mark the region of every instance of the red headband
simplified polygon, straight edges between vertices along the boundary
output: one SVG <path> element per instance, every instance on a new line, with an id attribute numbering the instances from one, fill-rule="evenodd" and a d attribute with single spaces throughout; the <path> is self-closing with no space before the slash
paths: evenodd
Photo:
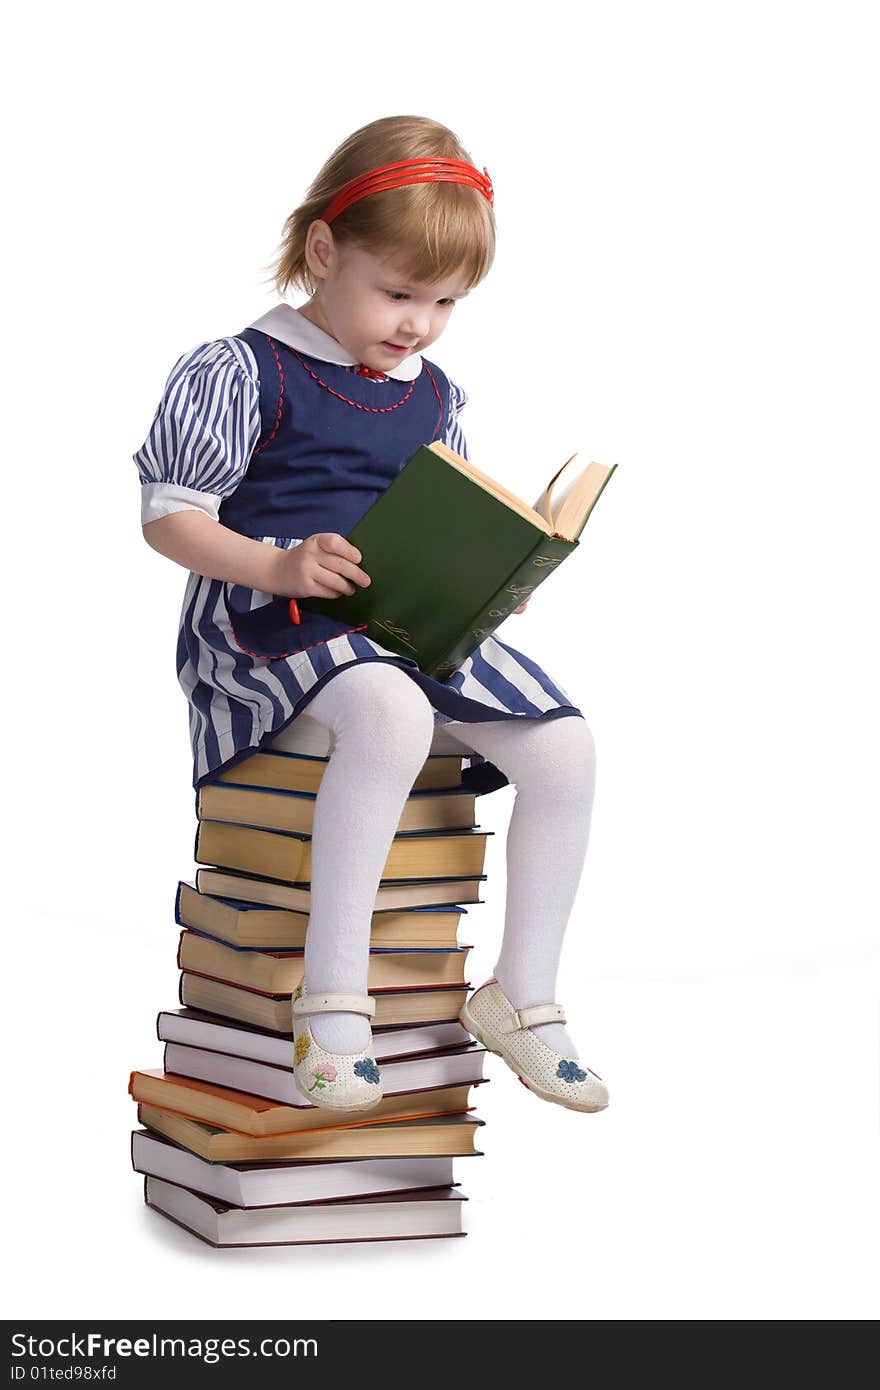
<path id="1" fill-rule="evenodd" d="M 495 201 L 491 180 L 486 169 L 481 173 L 473 166 L 463 161 L 443 158 L 439 159 L 413 159 L 374 168 L 347 183 L 334 197 L 320 216 L 329 224 L 351 204 L 370 194 L 414 183 L 442 181 L 454 182 L 477 188 L 487 199 L 491 207 Z"/>

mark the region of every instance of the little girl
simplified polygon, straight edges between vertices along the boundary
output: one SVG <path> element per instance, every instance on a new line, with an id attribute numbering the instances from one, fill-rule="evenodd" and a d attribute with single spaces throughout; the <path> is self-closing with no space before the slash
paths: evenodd
<path id="1" fill-rule="evenodd" d="M 420 445 L 439 439 L 467 458 L 459 417 L 467 396 L 424 352 L 440 337 L 454 308 L 489 272 L 495 243 L 492 184 L 446 127 L 421 117 L 388 117 L 358 129 L 335 150 L 287 221 L 274 279 L 280 296 L 293 284 L 311 297 L 297 309 L 282 301 L 241 333 L 197 345 L 174 365 L 147 439 L 134 456 L 141 480 L 143 534 L 151 546 L 189 570 L 176 646 L 178 678 L 189 700 L 195 788 L 252 754 L 305 710 L 331 731 L 331 751 L 314 806 L 310 904 L 303 982 L 293 1003 L 294 1073 L 299 1088 L 314 1104 L 334 1110 L 367 1110 L 383 1097 L 369 1023 L 376 1005 L 366 991 L 371 919 L 378 885 L 405 802 L 431 747 L 436 723 L 462 744 L 465 784 L 480 792 L 513 783 L 517 790 L 507 838 L 508 883 L 505 928 L 494 976 L 471 995 L 460 1015 L 464 1027 L 502 1057 L 529 1089 L 545 1099 L 582 1112 L 601 1110 L 609 1101 L 602 1079 L 580 1062 L 554 994 L 563 937 L 584 864 L 593 801 L 595 757 L 591 734 L 578 707 L 532 660 L 490 636 L 442 683 L 346 624 L 307 611 L 309 597 L 333 598 L 369 584 L 369 562 L 344 537 Z M 317 1064 L 332 1081 L 322 1089 L 306 1089 Z"/>

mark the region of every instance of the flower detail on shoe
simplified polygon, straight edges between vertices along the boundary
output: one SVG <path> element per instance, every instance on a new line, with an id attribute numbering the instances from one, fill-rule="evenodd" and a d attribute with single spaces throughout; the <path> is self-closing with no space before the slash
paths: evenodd
<path id="1" fill-rule="evenodd" d="M 312 1073 L 315 1079 L 312 1085 L 307 1088 L 310 1092 L 316 1089 L 322 1089 L 337 1079 L 337 1068 L 331 1064 L 323 1063 L 313 1068 Z"/>
<path id="2" fill-rule="evenodd" d="M 310 1049 L 311 1041 L 308 1032 L 302 1032 L 295 1040 L 294 1052 L 295 1064 L 301 1063 Z"/>
<path id="3" fill-rule="evenodd" d="M 544 1011 L 540 1005 L 533 1005 L 535 1024 L 528 1023 L 531 1007 L 517 1010 L 493 977 L 467 998 L 459 1013 L 459 1020 L 467 1032 L 489 1050 L 498 1052 L 507 1066 L 517 1075 L 524 1087 L 546 1101 L 554 1102 L 571 1110 L 593 1113 L 607 1108 L 609 1101 L 608 1089 L 600 1076 L 578 1060 L 564 1056 L 545 1043 L 536 1030 L 537 1023 L 543 1021 Z M 559 1005 L 552 1004 L 553 1014 L 563 1013 Z"/>
<path id="4" fill-rule="evenodd" d="M 372 1084 L 378 1084 L 380 1080 L 380 1073 L 375 1061 L 369 1058 L 364 1058 L 357 1061 L 354 1065 L 354 1074 Z"/>
<path id="5" fill-rule="evenodd" d="M 296 1000 L 302 997 L 304 990 L 305 983 L 303 978 L 302 979 L 293 994 L 293 999 Z"/>
<path id="6" fill-rule="evenodd" d="M 576 1062 L 569 1060 L 561 1060 L 557 1068 L 556 1075 L 563 1080 L 570 1082 L 581 1082 L 586 1080 L 586 1072 L 577 1066 Z"/>

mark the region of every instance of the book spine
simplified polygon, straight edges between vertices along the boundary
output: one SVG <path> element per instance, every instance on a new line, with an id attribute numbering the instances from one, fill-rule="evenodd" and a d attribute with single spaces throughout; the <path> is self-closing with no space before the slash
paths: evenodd
<path id="1" fill-rule="evenodd" d="M 477 611 L 453 649 L 442 653 L 435 653 L 423 668 L 427 674 L 438 680 L 447 679 L 478 646 L 498 628 L 520 603 L 527 599 L 578 545 L 577 541 L 571 541 L 555 534 L 541 536 L 532 551 L 511 574 L 496 594 Z"/>

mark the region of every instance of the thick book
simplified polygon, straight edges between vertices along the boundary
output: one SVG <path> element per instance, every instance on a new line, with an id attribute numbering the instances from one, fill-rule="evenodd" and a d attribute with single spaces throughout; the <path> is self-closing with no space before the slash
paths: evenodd
<path id="1" fill-rule="evenodd" d="M 469 1108 L 468 1094 L 471 1083 L 418 1090 L 383 1098 L 368 1112 L 331 1111 L 314 1105 L 303 1098 L 296 1104 L 283 1103 L 216 1084 L 154 1069 L 132 1071 L 129 1083 L 129 1093 L 135 1101 L 159 1107 L 237 1133 L 261 1138 L 323 1128 L 331 1129 L 353 1124 L 367 1125 L 424 1115 L 463 1112 Z"/>
<path id="2" fill-rule="evenodd" d="M 181 970 L 270 994 L 292 994 L 302 980 L 304 967 L 304 950 L 266 952 L 247 947 L 238 947 L 189 929 L 181 932 L 178 945 L 177 964 Z M 426 986 L 459 986 L 465 983 L 465 968 L 470 946 L 461 946 L 451 950 L 369 951 L 367 989 L 385 988 L 408 989 Z"/>
<path id="3" fill-rule="evenodd" d="M 405 1193 L 395 1197 L 381 1196 L 365 1197 L 346 1202 L 300 1204 L 242 1209 L 154 1177 L 145 1178 L 145 1204 L 214 1247 L 222 1248 L 436 1238 L 462 1236 L 461 1211 L 465 1196 L 452 1187 Z"/>
<path id="4" fill-rule="evenodd" d="M 179 881 L 175 897 L 175 921 L 178 926 L 191 928 L 232 944 L 267 950 L 304 948 L 309 913 L 201 893 L 191 882 Z M 457 936 L 459 921 L 466 909 L 459 905 L 453 907 L 442 905 L 411 908 L 401 911 L 386 909 L 372 913 L 370 947 L 390 949 L 431 948 L 453 948 L 458 945 Z"/>
<path id="5" fill-rule="evenodd" d="M 295 1082 L 292 1070 L 292 1047 L 286 1064 L 276 1065 L 169 1041 L 166 1045 L 163 1059 L 165 1072 L 209 1082 L 228 1089 L 241 1091 L 292 1106 L 303 1106 L 304 1099 Z M 474 1044 L 425 1056 L 389 1058 L 382 1061 L 382 1083 L 385 1096 L 401 1095 L 413 1091 L 462 1084 L 475 1084 L 482 1080 L 485 1050 Z"/>
<path id="6" fill-rule="evenodd" d="M 311 836 L 289 831 L 267 830 L 244 825 L 202 819 L 197 825 L 194 855 L 196 863 L 235 869 L 303 885 L 311 882 Z M 442 832 L 411 832 L 394 836 L 381 876 L 384 880 L 446 878 L 482 874 L 487 838 L 493 831 L 451 830 Z"/>
<path id="7" fill-rule="evenodd" d="M 329 755 L 323 757 L 287 752 L 273 744 L 242 760 L 226 771 L 219 773 L 215 781 L 203 784 L 203 790 L 232 783 L 317 794 L 329 761 Z M 466 750 L 462 749 L 459 756 L 429 756 L 416 778 L 410 795 L 414 796 L 421 792 L 463 789 L 461 763 Z"/>
<path id="8" fill-rule="evenodd" d="M 273 830 L 300 832 L 312 836 L 317 794 L 278 786 L 256 786 L 248 784 L 239 764 L 224 781 L 200 786 L 194 794 L 197 819 L 223 822 Z M 419 831 L 475 828 L 475 794 L 460 787 L 439 791 L 412 792 L 403 805 L 396 834 Z"/>
<path id="9" fill-rule="evenodd" d="M 292 994 L 270 994 L 183 971 L 180 976 L 180 1003 L 184 1006 L 280 1032 L 290 1032 L 292 1028 Z M 368 986 L 368 992 L 376 1001 L 375 1026 L 451 1021 L 457 1019 L 468 994 L 468 986 L 464 983 L 456 987 L 425 986 L 404 991 Z"/>
<path id="10" fill-rule="evenodd" d="M 301 607 L 352 626 L 365 624 L 366 636 L 416 663 L 422 672 L 443 681 L 575 550 L 587 520 L 616 466 L 590 462 L 580 474 L 570 468 L 576 454 L 557 471 L 533 508 L 441 442 L 420 447 L 346 536 L 361 553 L 361 564 L 372 583 L 335 599 L 304 598 Z"/>
<path id="11" fill-rule="evenodd" d="M 190 1008 L 161 1011 L 157 1016 L 156 1029 L 159 1040 L 233 1055 L 272 1065 L 289 1067 L 292 1042 L 289 1020 L 287 1032 L 279 1032 L 234 1020 L 224 1019 Z M 411 1056 L 470 1045 L 472 1038 L 458 1020 L 439 1023 L 431 1022 L 400 1026 L 372 1027 L 374 1054 L 379 1063 L 390 1057 Z"/>
<path id="12" fill-rule="evenodd" d="M 265 1162 L 287 1160 L 328 1162 L 341 1159 L 402 1158 L 421 1156 L 469 1156 L 482 1153 L 475 1146 L 475 1133 L 485 1122 L 474 1114 L 463 1110 L 449 1113 L 422 1115 L 394 1122 L 305 1130 L 286 1135 L 258 1138 L 228 1130 L 152 1105 L 141 1103 L 138 1107 L 138 1122 L 211 1163 Z"/>
<path id="13" fill-rule="evenodd" d="M 274 877 L 234 869 L 202 868 L 196 871 L 196 888 L 198 892 L 306 914 L 310 912 L 310 884 L 290 884 Z M 481 873 L 438 879 L 416 878 L 396 881 L 380 880 L 374 905 L 374 913 L 393 910 L 402 911 L 417 907 L 438 906 L 456 907 L 461 904 L 481 904 L 480 886 L 487 876 Z"/>
<path id="14" fill-rule="evenodd" d="M 132 1131 L 131 1162 L 135 1172 L 164 1179 L 234 1206 L 247 1207 L 327 1201 L 453 1185 L 453 1161 L 451 1156 L 411 1157 L 407 1159 L 374 1159 L 319 1161 L 282 1160 L 231 1164 L 210 1163 L 159 1134 L 144 1130 Z"/>

